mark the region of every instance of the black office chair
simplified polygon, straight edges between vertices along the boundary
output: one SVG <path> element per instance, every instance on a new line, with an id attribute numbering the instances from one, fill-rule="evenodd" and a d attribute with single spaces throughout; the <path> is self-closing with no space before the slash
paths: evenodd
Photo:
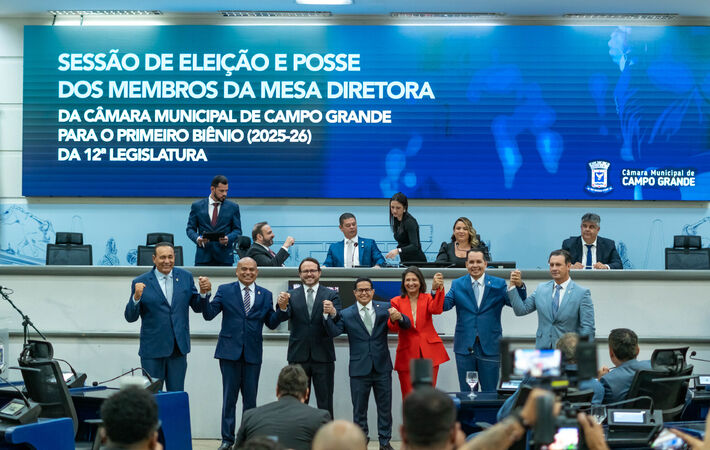
<path id="1" fill-rule="evenodd" d="M 235 243 L 235 251 L 240 259 L 245 257 L 252 243 L 250 238 L 243 235 L 238 237 L 237 241 Z"/>
<path id="2" fill-rule="evenodd" d="M 174 236 L 172 233 L 162 232 L 153 232 L 146 235 L 146 246 L 139 245 L 137 248 L 137 266 L 152 266 L 153 264 L 152 258 L 155 245 L 162 242 L 167 242 L 174 245 Z M 175 258 L 175 266 L 183 266 L 183 250 L 182 246 L 174 246 Z"/>
<path id="3" fill-rule="evenodd" d="M 174 244 L 174 236 L 172 233 L 160 232 L 156 232 L 152 233 L 148 233 L 146 239 L 146 246 L 153 246 L 159 243 L 164 242 L 169 242 L 170 244 Z"/>
<path id="4" fill-rule="evenodd" d="M 55 244 L 47 244 L 46 253 L 46 265 L 92 265 L 92 245 L 83 245 L 83 237 L 82 233 L 65 232 L 56 232 Z"/>
<path id="5" fill-rule="evenodd" d="M 685 400 L 689 385 L 689 381 L 692 377 L 693 366 L 689 365 L 678 372 L 663 370 L 642 370 L 636 373 L 626 399 L 632 399 L 643 396 L 650 397 L 653 401 L 653 408 L 663 410 L 663 421 L 674 421 L 679 419 L 685 405 Z"/>
<path id="6" fill-rule="evenodd" d="M 676 373 L 680 373 L 686 366 L 686 355 L 690 347 L 680 347 L 678 348 L 673 348 L 655 349 L 652 354 L 651 359 L 651 365 L 654 370 L 667 370 Z"/>
<path id="7" fill-rule="evenodd" d="M 28 397 L 42 407 L 40 417 L 49 418 L 57 418 L 68 417 L 72 419 L 75 437 L 79 428 L 79 422 L 75 408 L 58 361 L 46 358 L 19 358 L 20 367 L 27 368 L 32 370 L 21 370 Z M 97 432 L 90 442 L 76 442 L 76 449 L 94 449 L 99 447 L 100 443 Z"/>

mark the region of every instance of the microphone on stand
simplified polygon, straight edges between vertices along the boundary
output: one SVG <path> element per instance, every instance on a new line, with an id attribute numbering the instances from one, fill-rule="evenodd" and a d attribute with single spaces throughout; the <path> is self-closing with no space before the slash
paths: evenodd
<path id="1" fill-rule="evenodd" d="M 695 360 L 697 361 L 706 362 L 710 363 L 710 360 L 703 359 L 699 358 L 695 358 L 695 357 L 697 354 L 697 352 L 696 351 L 692 351 L 690 354 L 689 359 Z"/>

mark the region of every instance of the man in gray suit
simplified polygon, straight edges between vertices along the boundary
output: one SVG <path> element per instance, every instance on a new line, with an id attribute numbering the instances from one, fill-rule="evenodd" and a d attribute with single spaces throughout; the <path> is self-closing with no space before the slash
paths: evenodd
<path id="1" fill-rule="evenodd" d="M 569 275 L 571 264 L 570 254 L 564 250 L 556 250 L 550 253 L 548 261 L 552 281 L 541 283 L 532 294 L 528 295 L 519 270 L 511 272 L 508 295 L 515 314 L 520 317 L 537 310 L 538 316 L 538 326 L 536 336 L 536 349 L 551 349 L 562 335 L 568 332 L 573 332 L 582 336 L 587 335 L 593 338 L 595 334 L 594 309 L 589 289 L 583 287 L 573 282 Z"/>
<path id="2" fill-rule="evenodd" d="M 331 417 L 328 411 L 311 407 L 304 403 L 309 391 L 307 375 L 300 365 L 288 365 L 281 370 L 278 378 L 276 391 L 277 401 L 244 412 L 234 448 L 238 448 L 246 441 L 257 436 L 273 437 L 286 448 L 297 450 L 310 450 L 315 434 L 322 425 L 330 421 Z"/>
<path id="3" fill-rule="evenodd" d="M 637 357 L 639 353 L 638 338 L 635 332 L 629 329 L 621 328 L 610 331 L 608 341 L 610 359 L 615 366 L 612 370 L 605 366 L 599 370 L 600 381 L 605 390 L 603 403 L 613 403 L 618 401 L 625 400 L 634 378 L 637 372 L 641 370 L 652 370 L 650 360 L 638 361 Z"/>

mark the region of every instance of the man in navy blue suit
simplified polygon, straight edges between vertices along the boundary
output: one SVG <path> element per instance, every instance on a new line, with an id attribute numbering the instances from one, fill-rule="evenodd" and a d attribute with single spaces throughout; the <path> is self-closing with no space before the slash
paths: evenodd
<path id="1" fill-rule="evenodd" d="M 461 392 L 469 389 L 466 379 L 466 371 L 478 371 L 482 391 L 495 391 L 497 387 L 500 362 L 499 342 L 502 334 L 501 317 L 502 308 L 506 305 L 511 306 L 506 290 L 506 281 L 485 273 L 487 265 L 483 252 L 476 250 L 470 250 L 467 255 L 466 267 L 468 274 L 453 281 L 451 287 L 445 298 L 444 311 L 456 307 L 457 320 L 454 337 L 454 349 Z"/>
<path id="2" fill-rule="evenodd" d="M 353 286 L 357 303 L 345 309 L 338 315 L 333 303 L 327 300 L 323 302 L 323 311 L 327 316 L 325 323 L 328 334 L 334 337 L 347 332 L 350 351 L 349 371 L 351 396 L 353 405 L 353 421 L 363 429 L 364 433 L 368 435 L 367 413 L 370 393 L 373 389 L 377 407 L 379 444 L 381 450 L 391 450 L 390 442 L 392 429 L 391 405 L 392 401 L 392 364 L 388 344 L 388 321 L 399 322 L 399 327 L 403 329 L 411 328 L 411 324 L 407 316 L 402 315 L 397 309 L 391 307 L 388 302 L 372 301 L 374 294 L 372 282 L 369 278 L 358 278 Z"/>
<path id="3" fill-rule="evenodd" d="M 623 265 L 613 240 L 598 236 L 600 229 L 600 216 L 593 213 L 587 213 L 583 215 L 581 222 L 581 235 L 576 237 L 571 237 L 563 241 L 562 248 L 569 252 L 573 264 L 571 269 L 623 269 Z"/>
<path id="4" fill-rule="evenodd" d="M 139 354 L 141 359 L 141 365 L 152 378 L 164 380 L 167 391 L 184 391 L 184 382 L 187 364 L 186 355 L 190 350 L 189 315 L 189 306 L 196 312 L 201 312 L 200 297 L 207 301 L 212 285 L 207 277 L 199 277 L 200 295 L 197 291 L 192 274 L 185 270 L 174 267 L 174 250 L 172 244 L 164 242 L 156 245 L 153 256 L 154 269 L 132 280 L 131 295 L 125 309 L 124 316 L 128 322 L 135 322 L 140 317 L 141 321 Z"/>
<path id="5" fill-rule="evenodd" d="M 339 219 L 339 227 L 344 236 L 344 240 L 336 242 L 330 245 L 326 259 L 323 266 L 330 267 L 344 267 L 348 268 L 357 266 L 378 267 L 385 265 L 385 260 L 374 240 L 360 237 L 358 235 L 357 223 L 355 216 L 351 213 L 343 213 Z"/>
<path id="6" fill-rule="evenodd" d="M 233 245 L 242 233 L 239 207 L 235 202 L 227 201 L 228 183 L 227 178 L 221 175 L 216 175 L 211 182 L 210 195 L 207 199 L 197 200 L 192 204 L 186 230 L 188 237 L 197 244 L 195 259 L 195 266 L 232 266 L 234 262 L 233 251 Z M 222 235 L 218 240 L 211 240 L 204 235 L 207 233 L 218 233 Z"/>
<path id="7" fill-rule="evenodd" d="M 271 329 L 275 329 L 281 322 L 287 319 L 286 304 L 274 310 L 271 292 L 255 284 L 258 273 L 257 264 L 252 258 L 246 257 L 239 260 L 236 271 L 238 282 L 221 285 L 212 301 L 202 300 L 203 316 L 206 320 L 211 320 L 222 312 L 222 322 L 214 357 L 218 359 L 222 375 L 223 389 L 222 422 L 221 426 L 222 442 L 220 449 L 232 447 L 235 440 L 235 414 L 237 398 L 240 390 L 242 394 L 243 411 L 256 407 L 256 401 L 263 349 L 262 331 L 264 324 Z"/>

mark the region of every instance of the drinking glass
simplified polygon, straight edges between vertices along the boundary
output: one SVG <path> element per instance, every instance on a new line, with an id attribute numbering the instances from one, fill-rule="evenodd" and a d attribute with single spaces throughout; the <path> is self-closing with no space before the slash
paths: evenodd
<path id="1" fill-rule="evenodd" d="M 607 415 L 606 406 L 604 405 L 592 405 L 591 408 L 590 413 L 592 416 L 597 422 L 597 423 L 602 424 L 605 419 L 606 419 Z"/>
<path id="2" fill-rule="evenodd" d="M 466 374 L 466 381 L 468 385 L 469 385 L 471 390 L 469 395 L 467 396 L 470 398 L 475 398 L 476 394 L 474 393 L 474 389 L 478 383 L 479 379 L 478 372 L 476 371 L 467 371 Z"/>

